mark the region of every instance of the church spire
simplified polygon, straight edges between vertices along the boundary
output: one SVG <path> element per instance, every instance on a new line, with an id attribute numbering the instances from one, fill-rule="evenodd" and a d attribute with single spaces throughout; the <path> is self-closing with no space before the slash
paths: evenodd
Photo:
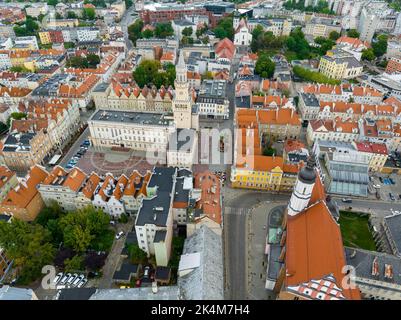
<path id="1" fill-rule="evenodd" d="M 179 60 L 178 63 L 176 67 L 176 81 L 179 82 L 183 83 L 187 82 L 187 70 L 184 58 L 184 55 L 181 49 L 179 56 Z"/>

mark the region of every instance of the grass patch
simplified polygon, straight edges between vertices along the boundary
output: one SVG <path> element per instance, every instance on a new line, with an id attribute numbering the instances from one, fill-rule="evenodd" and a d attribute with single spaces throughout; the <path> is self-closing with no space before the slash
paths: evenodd
<path id="1" fill-rule="evenodd" d="M 340 215 L 339 222 L 344 244 L 346 246 L 364 249 L 374 251 L 376 250 L 376 246 L 371 233 L 368 222 L 369 218 L 368 216 L 361 216 L 357 213 L 345 211 L 340 211 Z"/>

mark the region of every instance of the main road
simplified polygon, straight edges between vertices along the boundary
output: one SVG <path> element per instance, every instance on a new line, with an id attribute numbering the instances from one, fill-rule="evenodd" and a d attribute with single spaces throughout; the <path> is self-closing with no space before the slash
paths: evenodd
<path id="1" fill-rule="evenodd" d="M 128 8 L 122 17 L 120 23 L 126 44 L 128 53 L 133 47 L 133 45 L 131 41 L 129 40 L 128 35 L 128 26 L 133 23 L 135 19 L 132 15 L 135 11 L 135 5 L 132 5 L 129 9 Z"/>

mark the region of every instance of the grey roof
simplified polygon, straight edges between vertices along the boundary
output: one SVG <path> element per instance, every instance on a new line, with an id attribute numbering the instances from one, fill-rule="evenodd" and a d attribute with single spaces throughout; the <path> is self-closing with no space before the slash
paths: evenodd
<path id="1" fill-rule="evenodd" d="M 26 133 L 12 133 L 8 135 L 4 143 L 3 152 L 18 152 L 29 151 L 30 149 L 30 144 L 31 140 L 35 137 L 36 133 L 32 132 L 28 132 Z"/>
<path id="2" fill-rule="evenodd" d="M 186 27 L 190 26 L 191 27 L 195 26 L 195 24 L 188 20 L 184 19 L 180 20 L 174 20 L 174 24 L 179 26 Z"/>
<path id="3" fill-rule="evenodd" d="M 175 202 L 184 202 L 188 203 L 189 199 L 190 190 L 188 190 L 184 189 L 184 180 L 187 178 L 185 177 L 177 177 L 175 188 L 174 201 Z"/>
<path id="4" fill-rule="evenodd" d="M 222 248 L 222 238 L 206 226 L 202 225 L 194 234 L 185 240 L 183 254 L 200 253 L 200 266 L 183 276 L 179 276 L 178 281 L 178 285 L 180 289 L 181 297 L 186 300 L 220 300 L 224 299 L 223 263 Z"/>
<path id="5" fill-rule="evenodd" d="M 95 294 L 90 297 L 90 300 L 179 300 L 179 290 L 178 286 L 162 286 L 158 288 L 158 292 L 154 294 L 151 287 L 146 287 L 123 289 L 98 289 Z"/>
<path id="6" fill-rule="evenodd" d="M 171 275 L 171 268 L 162 266 L 157 266 L 155 272 L 155 279 L 158 280 L 169 280 Z"/>
<path id="7" fill-rule="evenodd" d="M 0 288 L 0 300 L 32 300 L 34 293 L 32 289 L 29 289 L 12 287 L 5 285 Z"/>
<path id="8" fill-rule="evenodd" d="M 250 108 L 251 104 L 251 97 L 249 96 L 243 96 L 241 97 L 236 97 L 235 100 L 235 104 L 237 108 Z"/>
<path id="9" fill-rule="evenodd" d="M 176 172 L 176 168 L 170 167 L 154 167 L 152 175 L 148 184 L 148 188 L 156 188 L 157 190 L 155 196 L 149 199 L 144 199 L 137 215 L 136 225 L 142 226 L 146 224 L 153 224 L 159 226 L 166 226 L 167 219 L 170 207 Z"/>
<path id="10" fill-rule="evenodd" d="M 95 288 L 70 288 L 68 289 L 62 289 L 58 298 L 58 300 L 89 300 L 90 297 L 95 293 L 97 289 Z"/>
<path id="11" fill-rule="evenodd" d="M 268 269 L 267 278 L 273 280 L 277 280 L 279 275 L 280 270 L 282 266 L 282 264 L 279 260 L 279 259 L 281 252 L 281 248 L 280 244 L 271 244 L 270 247 L 270 255 L 268 261 L 269 265 Z"/>
<path id="12" fill-rule="evenodd" d="M 391 240 L 394 241 L 395 244 L 397 248 L 398 253 L 401 253 L 401 214 L 396 214 L 389 216 L 385 217 L 385 223 L 388 228 L 389 231 L 391 236 Z"/>
<path id="13" fill-rule="evenodd" d="M 163 230 L 159 230 L 155 232 L 154 243 L 163 242 L 165 241 L 167 232 Z"/>
<path id="14" fill-rule="evenodd" d="M 356 277 L 361 278 L 374 280 L 388 283 L 401 285 L 401 259 L 398 257 L 384 253 L 369 251 L 365 250 L 346 247 L 345 249 L 347 264 L 355 267 Z M 391 279 L 384 277 L 384 270 L 385 264 L 392 266 L 393 272 L 393 278 Z M 379 275 L 372 275 L 372 271 L 373 261 L 377 256 L 377 260 L 379 268 Z"/>
<path id="15" fill-rule="evenodd" d="M 226 80 L 203 80 L 201 88 L 197 96 L 196 101 L 198 103 L 209 103 L 224 104 L 226 100 Z"/>
<path id="16" fill-rule="evenodd" d="M 107 83 L 104 82 L 99 84 L 94 88 L 93 92 L 105 92 L 109 86 L 111 84 Z"/>
<path id="17" fill-rule="evenodd" d="M 103 110 L 99 110 L 93 114 L 90 121 L 115 122 L 123 122 L 129 124 L 153 125 L 154 126 L 168 126 L 173 124 L 173 120 L 169 119 L 165 119 L 165 114 L 153 113 L 131 112 L 127 111 Z"/>

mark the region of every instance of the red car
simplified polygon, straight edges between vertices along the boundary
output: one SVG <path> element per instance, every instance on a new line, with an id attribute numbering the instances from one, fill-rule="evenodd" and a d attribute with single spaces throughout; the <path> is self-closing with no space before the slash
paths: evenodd
<path id="1" fill-rule="evenodd" d="M 136 282 L 136 287 L 141 287 L 141 281 L 139 278 Z"/>

